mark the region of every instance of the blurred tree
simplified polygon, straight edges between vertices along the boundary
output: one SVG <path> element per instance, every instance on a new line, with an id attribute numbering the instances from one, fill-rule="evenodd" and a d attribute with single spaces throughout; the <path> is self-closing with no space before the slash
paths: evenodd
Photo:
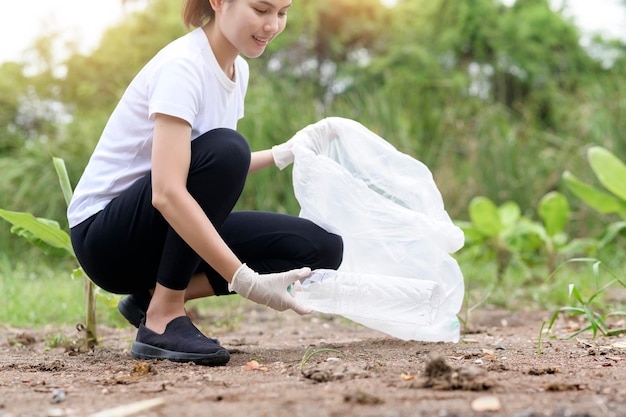
<path id="1" fill-rule="evenodd" d="M 121 96 L 128 84 L 140 68 L 160 49 L 186 31 L 181 22 L 181 3 L 165 0 L 150 0 L 149 6 L 131 13 L 118 24 L 112 27 L 105 32 L 97 49 L 87 56 L 76 54 L 67 61 L 67 76 L 63 85 L 64 102 L 73 103 L 80 112 L 86 112 L 90 110 L 110 112 Z"/>
<path id="2" fill-rule="evenodd" d="M 401 0 L 394 8 L 393 38 L 380 62 L 369 69 L 390 75 L 377 78 L 397 83 L 397 74 L 406 74 L 402 77 L 413 84 L 424 82 L 424 76 L 439 80 L 438 85 L 449 85 L 449 80 L 455 80 L 466 89 L 466 93 L 504 105 L 528 118 L 528 112 L 545 127 L 553 128 L 558 124 L 556 108 L 561 102 L 561 95 L 575 93 L 583 78 L 595 76 L 601 69 L 600 64 L 591 58 L 580 45 L 577 26 L 549 7 L 549 0 L 518 0 L 509 8 L 497 0 L 470 0 L 463 2 L 453 2 L 449 0 Z"/>
<path id="3" fill-rule="evenodd" d="M 408 153 L 427 163 L 437 174 L 453 178 L 445 184 L 458 189 L 443 193 L 460 211 L 474 194 L 485 195 L 498 202 L 509 199 L 534 207 L 532 199 L 555 187 L 554 167 L 573 159 L 571 150 L 586 141 L 613 142 L 612 150 L 626 149 L 621 133 L 626 127 L 625 88 L 626 49 L 623 42 L 596 40 L 599 47 L 610 48 L 614 63 L 609 67 L 590 57 L 580 45 L 578 29 L 548 6 L 548 0 L 517 0 L 513 6 L 505 6 L 498 0 L 400 0 L 391 8 L 376 0 L 297 0 L 289 13 L 287 28 L 259 59 L 248 60 L 252 71 L 245 116 L 239 126 L 256 150 L 285 139 L 305 125 L 327 115 L 338 115 L 359 120 Z M 25 66 L 14 64 L 0 66 L 0 156 L 12 156 L 0 162 L 0 171 L 12 174 L 0 189 L 0 207 L 31 211 L 53 219 L 65 208 L 59 199 L 55 213 L 37 209 L 53 199 L 41 198 L 47 190 L 56 190 L 56 177 L 41 172 L 49 167 L 49 152 L 65 159 L 71 180 L 76 181 L 109 115 L 133 76 L 160 48 L 185 32 L 180 16 L 182 1 L 158 0 L 120 0 L 127 4 L 127 16 L 104 34 L 98 48 L 86 55 L 75 52 L 63 63 L 53 53 L 53 38 L 43 39 L 33 46 L 37 57 Z M 259 204 L 268 209 L 286 194 L 283 185 L 263 176 L 253 189 Z M 25 162 L 16 158 L 21 151 L 33 159 Z M 56 123 L 67 115 L 72 117 L 72 123 Z"/>
<path id="4" fill-rule="evenodd" d="M 27 86 L 26 78 L 23 73 L 23 66 L 20 64 L 10 62 L 0 65 L 0 156 L 4 157 L 13 154 L 21 145 L 25 132 L 17 125 L 17 121 L 19 112 L 20 97 L 25 93 Z"/>
<path id="5" fill-rule="evenodd" d="M 323 106 L 327 105 L 335 95 L 345 90 L 351 83 L 355 73 L 369 62 L 371 57 L 383 51 L 389 34 L 389 17 L 388 8 L 382 6 L 379 0 L 319 0 L 312 2 L 299 2 L 294 5 L 288 16 L 288 29 L 273 42 L 267 52 L 252 64 L 264 74 L 272 73 L 271 78 L 280 79 L 282 83 L 296 83 L 306 91 L 307 87 L 301 84 L 311 84 L 316 100 Z"/>
<path id="6" fill-rule="evenodd" d="M 593 60 L 581 46 L 579 29 L 571 22 L 566 20 L 559 14 L 550 9 L 548 0 L 518 0 L 503 19 L 501 27 L 503 49 L 499 54 L 492 84 L 495 99 L 506 104 L 510 107 L 519 109 L 522 105 L 521 101 L 526 99 L 526 106 L 530 106 L 542 124 L 546 127 L 554 129 L 558 125 L 559 109 L 564 95 L 574 95 L 582 82 L 592 80 L 602 69 L 598 62 Z"/>

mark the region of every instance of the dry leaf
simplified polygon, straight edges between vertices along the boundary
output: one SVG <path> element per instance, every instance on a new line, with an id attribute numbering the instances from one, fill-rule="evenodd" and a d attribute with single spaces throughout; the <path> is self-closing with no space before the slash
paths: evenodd
<path id="1" fill-rule="evenodd" d="M 401 376 L 404 380 L 411 381 L 415 379 L 415 376 L 410 374 L 402 373 Z"/>
<path id="2" fill-rule="evenodd" d="M 258 371 L 267 372 L 270 370 L 265 366 L 263 366 L 259 364 L 257 360 L 250 360 L 246 365 L 241 368 L 246 371 Z"/>
<path id="3" fill-rule="evenodd" d="M 262 367 L 260 365 L 257 360 L 252 360 L 248 362 L 243 368 L 245 371 L 258 370 Z"/>

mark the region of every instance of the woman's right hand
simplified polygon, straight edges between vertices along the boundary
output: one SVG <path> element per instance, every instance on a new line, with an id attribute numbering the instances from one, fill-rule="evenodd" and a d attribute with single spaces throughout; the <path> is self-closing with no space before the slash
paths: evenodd
<path id="1" fill-rule="evenodd" d="M 276 145 L 271 148 L 274 163 L 281 171 L 295 161 L 293 152 L 294 146 L 300 146 L 310 150 L 318 154 L 324 154 L 326 149 L 330 146 L 331 141 L 339 139 L 339 133 L 336 127 L 337 121 L 341 118 L 333 117 L 328 117 L 315 123 L 309 125 L 300 130 L 288 140 L 282 144 Z"/>
<path id="2" fill-rule="evenodd" d="M 240 268 L 238 268 L 229 284 L 229 289 L 250 300 L 260 304 L 266 305 L 278 311 L 282 311 L 290 309 L 301 315 L 312 313 L 313 311 L 297 302 L 294 298 L 287 290 L 288 286 L 310 275 L 311 269 L 307 267 L 303 268 L 279 273 L 263 274 L 259 274 L 251 269 L 246 264 L 242 264 Z"/>

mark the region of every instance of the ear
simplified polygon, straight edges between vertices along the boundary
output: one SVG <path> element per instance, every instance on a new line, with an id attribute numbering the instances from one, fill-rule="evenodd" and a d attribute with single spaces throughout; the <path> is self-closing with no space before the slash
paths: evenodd
<path id="1" fill-rule="evenodd" d="M 215 12 L 220 11 L 223 7 L 224 3 L 228 0 L 208 0 L 210 4 L 210 5 Z"/>

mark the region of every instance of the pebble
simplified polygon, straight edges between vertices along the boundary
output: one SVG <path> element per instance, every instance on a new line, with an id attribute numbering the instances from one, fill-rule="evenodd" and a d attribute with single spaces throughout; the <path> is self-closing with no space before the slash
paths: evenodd
<path id="1" fill-rule="evenodd" d="M 484 396 L 476 399 L 472 401 L 471 406 L 472 410 L 477 412 L 490 411 L 501 411 L 501 403 L 498 397 L 492 396 Z"/>
<path id="2" fill-rule="evenodd" d="M 64 390 L 60 389 L 54 389 L 52 393 L 52 402 L 55 403 L 59 403 L 65 400 L 66 396 L 66 392 Z"/>

